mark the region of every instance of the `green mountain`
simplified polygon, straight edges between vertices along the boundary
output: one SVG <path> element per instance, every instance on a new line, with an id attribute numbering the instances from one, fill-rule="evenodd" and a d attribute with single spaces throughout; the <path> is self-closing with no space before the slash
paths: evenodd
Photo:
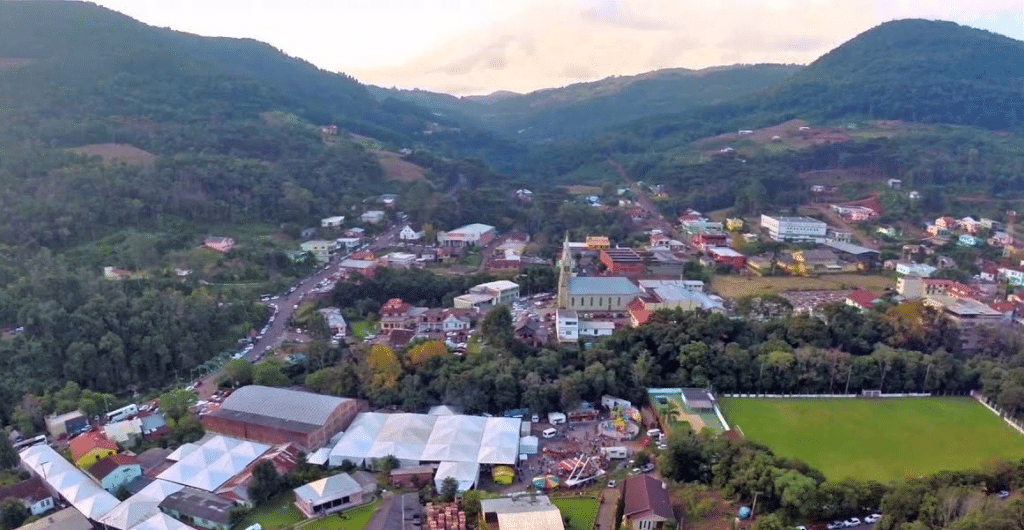
<path id="1" fill-rule="evenodd" d="M 673 69 L 660 70 L 633 76 L 619 76 L 524 94 L 497 92 L 491 95 L 459 97 L 419 90 L 399 90 L 374 88 L 373 93 L 379 97 L 393 97 L 417 103 L 445 116 L 468 121 L 493 131 L 520 139 L 534 141 L 545 141 L 557 138 L 582 138 L 613 126 L 649 116 L 681 112 L 703 106 L 719 104 L 775 86 L 799 70 L 799 66 L 763 64 L 709 68 L 701 70 Z"/>

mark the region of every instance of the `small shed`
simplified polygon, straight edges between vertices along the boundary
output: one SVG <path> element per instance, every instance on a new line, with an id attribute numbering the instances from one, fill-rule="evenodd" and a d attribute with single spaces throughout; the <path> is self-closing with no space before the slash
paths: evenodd
<path id="1" fill-rule="evenodd" d="M 710 392 L 704 389 L 683 389 L 682 394 L 686 406 L 692 410 L 710 410 L 714 408 L 714 399 L 711 395 Z"/>
<path id="2" fill-rule="evenodd" d="M 521 454 L 525 454 L 530 455 L 537 454 L 539 447 L 539 441 L 538 437 L 530 435 L 532 436 L 527 436 L 521 437 L 519 450 Z"/>

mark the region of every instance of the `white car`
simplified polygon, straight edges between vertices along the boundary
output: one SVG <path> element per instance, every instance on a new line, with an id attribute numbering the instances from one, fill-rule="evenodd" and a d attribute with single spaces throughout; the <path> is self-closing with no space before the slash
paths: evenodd
<path id="1" fill-rule="evenodd" d="M 1009 497 L 1011 493 L 1007 490 L 1003 490 L 999 492 L 998 492 L 997 496 L 1001 499 L 1005 499 Z"/>
<path id="2" fill-rule="evenodd" d="M 617 484 L 616 480 L 612 479 L 613 480 L 609 480 L 607 486 L 609 488 L 615 488 Z"/>
<path id="3" fill-rule="evenodd" d="M 845 523 L 842 521 L 833 521 L 826 526 L 827 530 L 838 530 L 844 528 L 845 528 Z"/>
<path id="4" fill-rule="evenodd" d="M 856 517 L 852 517 L 844 522 L 845 526 L 849 528 L 860 526 L 862 524 L 860 519 Z"/>
<path id="5" fill-rule="evenodd" d="M 864 518 L 865 523 L 869 524 L 873 524 L 878 522 L 882 517 L 880 514 L 874 513 L 869 515 Z"/>

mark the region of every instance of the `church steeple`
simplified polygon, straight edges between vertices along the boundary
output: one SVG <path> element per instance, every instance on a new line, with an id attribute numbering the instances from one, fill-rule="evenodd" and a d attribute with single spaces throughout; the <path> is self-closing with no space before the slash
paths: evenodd
<path id="1" fill-rule="evenodd" d="M 570 248 L 568 232 L 566 232 L 564 240 L 560 264 L 558 291 L 558 309 L 569 309 L 569 289 L 572 276 L 575 265 Z"/>

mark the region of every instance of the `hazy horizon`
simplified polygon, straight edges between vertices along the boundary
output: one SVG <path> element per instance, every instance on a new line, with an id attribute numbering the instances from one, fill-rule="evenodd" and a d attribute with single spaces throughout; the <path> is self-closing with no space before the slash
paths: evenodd
<path id="1" fill-rule="evenodd" d="M 1024 40 L 1024 9 L 1018 0 L 985 0 L 950 2 L 935 0 L 906 0 L 895 5 L 884 0 L 719 0 L 713 3 L 680 2 L 668 0 L 508 0 L 500 2 L 463 0 L 305 0 L 286 2 L 279 0 L 178 0 L 171 5 L 164 0 L 95 0 L 99 4 L 150 24 L 203 35 L 259 39 L 327 70 L 346 73 L 367 84 L 411 89 L 416 88 L 458 95 L 488 94 L 500 90 L 522 93 L 614 76 L 633 75 L 665 68 L 699 69 L 716 66 L 762 63 L 806 64 L 860 33 L 889 20 L 909 18 L 945 19 Z"/>

